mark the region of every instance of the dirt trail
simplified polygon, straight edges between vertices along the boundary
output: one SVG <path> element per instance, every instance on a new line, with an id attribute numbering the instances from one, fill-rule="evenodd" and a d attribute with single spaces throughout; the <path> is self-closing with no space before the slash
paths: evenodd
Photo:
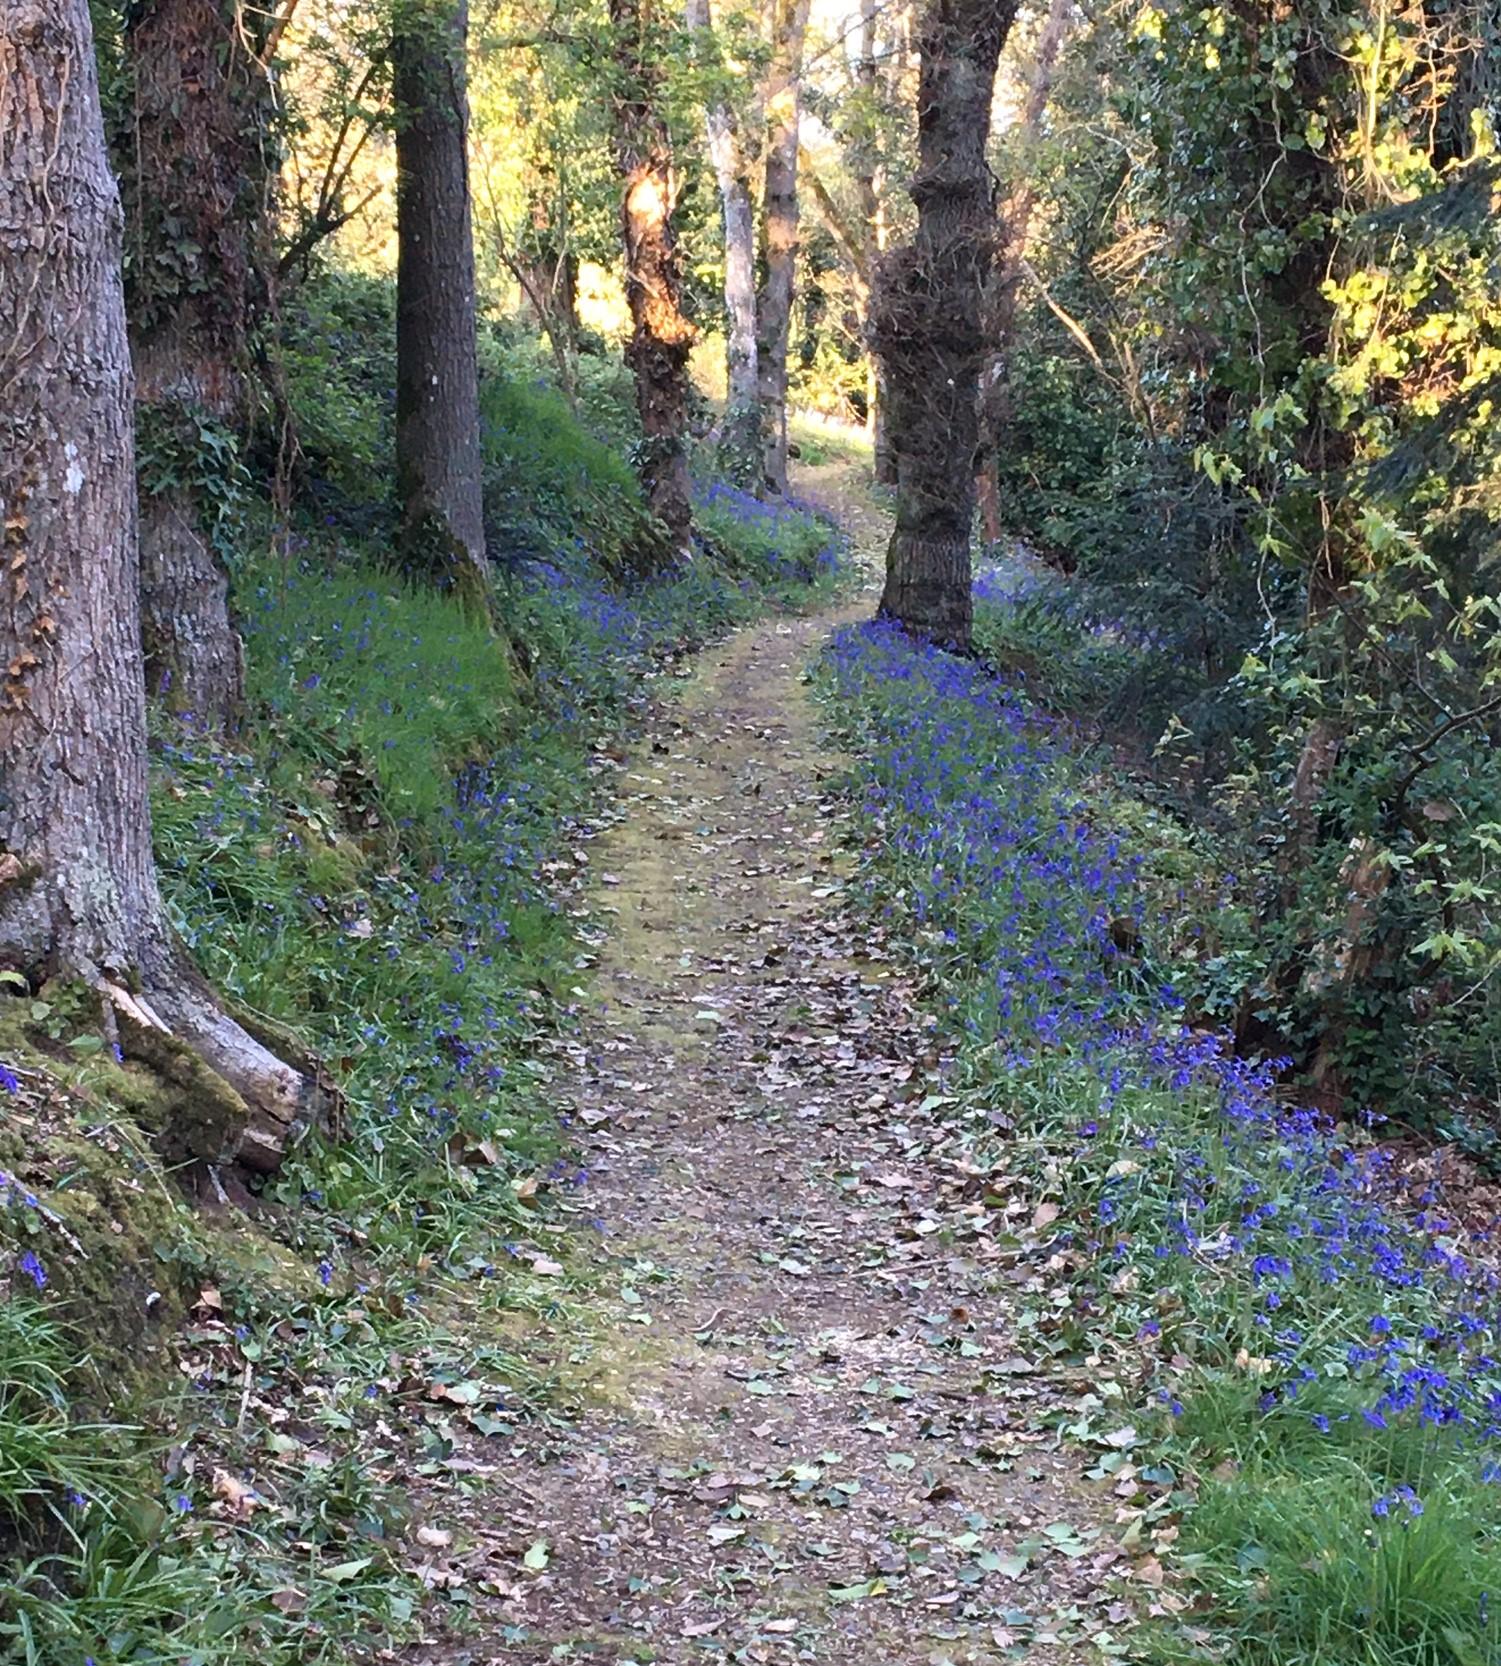
<path id="1" fill-rule="evenodd" d="M 865 595 L 823 615 L 756 625 L 703 656 L 622 771 L 621 819 L 590 848 L 599 917 L 608 929 L 564 1086 L 583 1124 L 591 1176 L 586 1197 L 612 1268 L 582 1319 L 580 1415 L 473 1451 L 499 1482 L 473 1499 L 466 1531 L 487 1549 L 486 1577 L 470 1580 L 468 1631 L 430 1642 L 426 1661 L 815 1661 L 833 1666 L 1099 1659 L 1078 1628 L 1104 1623 L 1109 1560 L 1098 1501 L 1046 1423 L 1087 1385 L 1051 1379 L 1018 1353 L 1012 1305 L 1045 1299 L 1045 1272 L 966 1228 L 981 1208 L 961 1170 L 942 1160 L 941 1060 L 912 990 L 867 923 L 844 912 L 840 884 L 851 865 L 825 790 L 840 761 L 824 750 L 805 672 L 834 623 L 870 612 Z M 855 500 L 856 536 L 871 544 L 884 530 L 866 500 Z"/>

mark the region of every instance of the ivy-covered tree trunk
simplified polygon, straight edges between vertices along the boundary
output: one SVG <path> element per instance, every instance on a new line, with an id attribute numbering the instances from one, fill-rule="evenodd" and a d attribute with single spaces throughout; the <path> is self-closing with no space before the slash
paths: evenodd
<path id="1" fill-rule="evenodd" d="M 795 285 L 799 230 L 797 181 L 802 63 L 810 0 L 773 0 L 771 15 L 771 59 L 765 99 L 766 138 L 763 207 L 761 235 L 762 283 L 757 302 L 757 368 L 764 479 L 767 490 L 780 495 L 787 491 L 788 439 L 787 396 L 790 328 Z"/>
<path id="2" fill-rule="evenodd" d="M 98 992 L 104 1027 L 117 1030 L 124 1052 L 150 1060 L 173 1086 L 177 1113 L 162 1137 L 171 1157 L 275 1168 L 291 1133 L 320 1108 L 315 1078 L 284 1063 L 225 1014 L 172 938 L 158 892 L 152 856 L 141 639 L 131 372 L 121 281 L 122 211 L 106 153 L 87 0 L 0 5 L 0 422 L 0 588 L 0 782 L 0 964 L 37 987 L 50 978 L 81 979 Z"/>
<path id="3" fill-rule="evenodd" d="M 682 307 L 680 275 L 673 220 L 677 189 L 671 143 L 661 99 L 661 60 L 644 0 L 610 0 L 618 82 L 614 105 L 616 159 L 623 179 L 622 214 L 625 284 L 633 325 L 626 357 L 633 373 L 643 437 L 638 466 L 651 510 L 665 526 L 673 553 L 685 557 L 691 549 L 692 504 L 686 442 L 690 402 L 688 363 L 695 332 Z"/>
<path id="4" fill-rule="evenodd" d="M 243 648 L 231 621 L 223 542 L 232 522 L 248 414 L 247 337 L 267 260 L 255 244 L 264 229 L 270 174 L 264 151 L 265 70 L 250 49 L 239 8 L 225 0 L 143 0 L 126 14 L 125 46 L 133 94 L 130 127 L 119 157 L 127 187 L 127 276 L 142 469 L 140 507 L 142 625 L 148 690 L 174 710 L 220 728 L 232 718 L 243 695 Z"/>
<path id="5" fill-rule="evenodd" d="M 995 246 L 992 181 L 985 155 L 998 57 L 1014 16 L 1016 0 L 929 0 L 919 25 L 918 168 L 910 189 L 919 215 L 914 241 L 884 262 L 874 306 L 874 341 L 885 363 L 890 389 L 891 438 L 897 462 L 896 523 L 890 544 L 880 612 L 923 638 L 961 652 L 969 650 L 972 624 L 971 537 L 976 503 L 974 470 L 978 433 L 978 381 L 985 348 L 983 304 Z"/>
<path id="6" fill-rule="evenodd" d="M 708 142 L 721 200 L 724 252 L 724 294 L 726 330 L 727 405 L 720 447 L 721 460 L 732 478 L 746 485 L 758 481 L 761 471 L 756 290 L 756 238 L 752 182 L 753 158 L 743 140 L 734 108 L 727 95 L 712 96 L 706 112 Z M 689 28 L 706 38 L 713 28 L 709 0 L 688 0 L 686 15 Z"/>
<path id="7" fill-rule="evenodd" d="M 412 570 L 432 576 L 483 608 L 488 596 L 478 392 L 476 299 L 471 204 L 467 152 L 468 108 L 466 74 L 467 0 L 398 0 L 392 46 L 396 110 L 397 220 L 397 374 L 396 463 L 404 558 Z"/>

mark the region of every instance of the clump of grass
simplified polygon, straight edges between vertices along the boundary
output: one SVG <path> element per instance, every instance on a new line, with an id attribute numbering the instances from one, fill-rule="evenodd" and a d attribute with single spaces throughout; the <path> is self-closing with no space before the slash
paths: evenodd
<path id="1" fill-rule="evenodd" d="M 485 379 L 481 399 L 485 458 L 487 527 L 493 560 L 511 570 L 530 556 L 551 554 L 560 543 L 565 549 L 585 549 L 595 567 L 618 575 L 648 566 L 661 541 L 629 461 L 595 435 L 569 409 L 561 394 L 543 381 L 497 372 Z"/>
<path id="2" fill-rule="evenodd" d="M 1192 1520 L 1192 1543 L 1224 1605 L 1222 1624 L 1233 1640 L 1236 1659 L 1250 1666 L 1289 1666 L 1292 1661 L 1330 1662 L 1332 1666 L 1481 1666 L 1496 1659 L 1501 1636 L 1495 1577 L 1501 1529 L 1496 1490 L 1450 1472 L 1419 1487 L 1404 1483 L 1385 1491 L 1358 1464 L 1321 1462 L 1301 1471 L 1283 1462 L 1248 1466 L 1230 1479 L 1206 1482 Z"/>
<path id="3" fill-rule="evenodd" d="M 814 467 L 837 461 L 869 463 L 872 452 L 871 442 L 864 431 L 844 424 L 820 420 L 815 416 L 799 414 L 793 417 L 790 424 L 790 440 L 794 453 L 803 464 Z"/>
<path id="4" fill-rule="evenodd" d="M 98 1499 L 107 1509 L 115 1500 L 119 1466 L 110 1449 L 127 1431 L 108 1425 L 74 1422 L 69 1413 L 68 1350 L 62 1329 L 38 1300 L 14 1291 L 0 1306 L 0 1519 L 14 1526 L 46 1514 L 64 1537 L 75 1537 L 74 1515 L 84 1502 Z M 40 1265 L 32 1251 L 30 1265 Z"/>
<path id="5" fill-rule="evenodd" d="M 80 1381 L 73 1340 L 41 1302 L 14 1291 L 0 1303 L 0 1657 L 34 1666 L 82 1666 L 82 1662 L 229 1660 L 253 1617 L 252 1605 L 223 1586 L 212 1563 L 194 1562 L 175 1539 L 169 1514 L 153 1504 L 139 1429 L 85 1420 L 73 1414 L 69 1403 L 90 1386 Z"/>

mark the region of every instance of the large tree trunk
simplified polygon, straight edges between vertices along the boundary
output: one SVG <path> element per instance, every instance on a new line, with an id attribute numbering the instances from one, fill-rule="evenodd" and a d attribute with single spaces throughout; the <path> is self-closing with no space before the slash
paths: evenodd
<path id="1" fill-rule="evenodd" d="M 253 246 L 254 232 L 264 226 L 269 171 L 262 146 L 266 72 L 249 47 L 236 6 L 224 0 L 145 0 L 127 12 L 125 43 L 134 92 L 131 129 L 120 161 L 127 184 L 129 305 L 143 479 L 140 512 L 142 619 L 148 689 L 173 709 L 220 728 L 232 718 L 243 695 L 243 651 L 230 617 L 220 513 L 237 488 L 237 458 L 248 424 L 247 337 L 265 259 Z"/>
<path id="2" fill-rule="evenodd" d="M 688 363 L 695 332 L 682 307 L 680 274 L 673 223 L 676 189 L 671 144 L 661 100 L 662 67 L 643 0 L 609 0 L 619 80 L 614 109 L 615 147 L 623 183 L 622 212 L 625 282 L 633 327 L 627 358 L 634 376 L 643 438 L 638 465 L 650 507 L 666 528 L 674 554 L 685 558 L 691 550 L 692 505 L 686 443 L 690 398 Z"/>
<path id="3" fill-rule="evenodd" d="M 910 190 L 919 214 L 914 242 L 883 263 L 872 329 L 889 378 L 891 437 L 897 460 L 896 526 L 890 543 L 880 612 L 919 636 L 960 652 L 970 647 L 972 616 L 970 541 L 975 508 L 974 464 L 978 435 L 978 380 L 984 353 L 983 302 L 995 246 L 990 175 L 985 158 L 997 61 L 1015 12 L 1016 0 L 929 0 L 919 28 L 919 165 Z"/>
<path id="4" fill-rule="evenodd" d="M 466 0 L 402 0 L 396 11 L 393 39 L 398 219 L 396 464 L 405 559 L 413 569 L 433 576 L 479 606 L 487 605 L 488 581 L 484 529 L 478 389 L 475 278 L 467 151 Z"/>
<path id="5" fill-rule="evenodd" d="M 802 59 L 811 0 L 771 0 L 771 59 L 766 88 L 766 140 L 762 229 L 762 284 L 757 303 L 757 372 L 765 486 L 770 492 L 783 495 L 787 489 L 788 437 L 787 389 L 790 328 L 795 285 L 799 225 L 797 179 Z"/>
<path id="6" fill-rule="evenodd" d="M 980 431 L 976 478 L 983 536 L 987 543 L 996 544 L 1002 533 L 997 461 L 1002 435 L 1010 417 L 1009 368 L 1015 332 L 1018 298 L 1036 200 L 1035 151 L 1059 58 L 1074 12 L 1074 0 L 1053 0 L 1039 36 L 1022 117 L 1009 142 L 1014 154 L 1016 181 L 1000 215 L 1000 245 L 988 326 L 988 350 L 980 381 Z"/>
<path id="7" fill-rule="evenodd" d="M 162 1136 L 170 1156 L 273 1169 L 292 1130 L 319 1108 L 319 1089 L 225 1017 L 170 935 L 156 884 L 149 818 L 130 367 L 121 277 L 121 207 L 105 151 L 87 0 L 8 0 L 0 6 L 0 382 L 0 494 L 5 600 L 0 612 L 0 932 L 0 963 L 38 986 L 51 977 L 79 978 L 93 986 L 126 1051 L 148 1058 L 174 1086 L 177 1114 Z"/>
<path id="8" fill-rule="evenodd" d="M 757 483 L 762 469 L 760 431 L 755 259 L 756 241 L 752 184 L 753 159 L 742 139 L 735 109 L 726 95 L 717 92 L 708 102 L 706 121 L 709 148 L 721 199 L 725 266 L 724 291 L 726 322 L 727 399 L 720 449 L 721 461 L 732 478 L 744 486 Z M 709 0 L 687 0 L 687 25 L 703 37 L 711 35 L 712 21 Z"/>

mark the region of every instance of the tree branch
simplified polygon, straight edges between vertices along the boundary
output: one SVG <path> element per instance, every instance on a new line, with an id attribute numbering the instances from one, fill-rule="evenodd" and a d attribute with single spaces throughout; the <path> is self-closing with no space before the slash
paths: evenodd
<path id="1" fill-rule="evenodd" d="M 800 168 L 826 226 L 858 287 L 862 305 L 869 292 L 871 277 L 869 262 L 861 240 L 845 220 L 814 166 L 806 148 L 799 147 Z"/>

